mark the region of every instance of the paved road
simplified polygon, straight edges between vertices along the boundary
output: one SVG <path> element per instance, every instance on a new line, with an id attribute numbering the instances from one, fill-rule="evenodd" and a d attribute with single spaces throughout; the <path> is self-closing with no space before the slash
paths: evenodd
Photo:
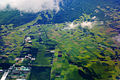
<path id="1" fill-rule="evenodd" d="M 1 79 L 0 80 L 6 80 L 7 77 L 9 73 L 15 66 L 15 64 L 12 65 L 14 66 L 12 66 L 6 71 L 4 73 Z"/>

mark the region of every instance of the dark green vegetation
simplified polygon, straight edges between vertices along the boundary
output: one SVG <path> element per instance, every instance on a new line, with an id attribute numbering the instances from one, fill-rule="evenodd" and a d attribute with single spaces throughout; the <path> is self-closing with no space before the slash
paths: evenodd
<path id="1" fill-rule="evenodd" d="M 21 11 L 13 10 L 9 10 L 5 11 L 1 11 L 0 14 L 0 25 L 10 24 L 14 24 L 14 27 L 19 25 L 27 23 L 31 21 L 37 17 L 37 14 L 23 13 L 19 12 Z M 21 15 L 22 13 L 22 17 Z"/>
<path id="2" fill-rule="evenodd" d="M 50 74 L 51 68 L 47 67 L 32 67 L 31 74 L 30 73 L 30 78 L 27 80 L 50 80 Z"/>
<path id="3" fill-rule="evenodd" d="M 38 13 L 37 17 L 35 16 L 30 19 L 28 19 L 32 22 L 26 21 L 26 20 L 24 15 L 25 22 L 19 23 L 20 26 L 15 27 L 14 25 L 13 19 L 9 22 L 13 24 L 5 25 L 1 25 L 0 32 L 0 49 L 1 55 L 0 53 L 1 60 L 0 58 L 0 63 L 13 63 L 17 62 L 17 64 L 18 65 L 23 65 L 32 66 L 31 74 L 30 75 L 28 79 L 29 80 L 49 80 L 51 77 L 51 80 L 114 80 L 119 79 L 120 75 L 120 44 L 119 40 L 120 28 L 120 15 L 119 7 L 118 3 L 111 5 L 113 3 L 118 0 L 111 1 L 107 4 L 106 1 L 99 1 L 101 2 L 94 0 L 91 1 L 87 0 L 82 1 L 80 0 L 64 0 L 64 5 L 61 4 L 61 11 L 56 14 L 53 12 L 48 11 L 40 13 Z M 88 21 L 89 25 L 83 27 L 80 23 L 87 23 Z M 33 59 L 32 61 L 29 57 L 25 58 L 26 55 L 30 55 Z M 19 58 L 24 58 L 23 61 L 21 59 L 18 63 L 16 59 Z M 31 37 L 30 42 L 26 40 L 27 37 Z M 69 21 L 73 21 L 73 25 L 72 27 L 72 22 L 69 22 Z M 17 14 L 13 12 L 12 12 L 11 14 Z M 96 20 L 94 16 L 98 17 L 97 18 Z M 9 15 L 5 12 L 6 14 L 5 16 Z M 64 23 L 62 22 L 67 22 L 66 21 L 69 23 Z M 0 66 L 2 69 L 3 67 L 4 66 Z M 26 22 L 30 22 L 26 24 L 25 24 Z M 20 24 L 24 24 L 24 25 L 20 25 Z M 88 28 L 92 26 L 92 28 Z M 4 19 L 3 22 L 5 22 Z M 95 5 L 90 5 L 93 4 Z M 26 17 L 27 19 L 27 14 Z M 14 20 L 17 21 L 19 20 Z M 17 23 L 19 22 L 14 22 Z"/>

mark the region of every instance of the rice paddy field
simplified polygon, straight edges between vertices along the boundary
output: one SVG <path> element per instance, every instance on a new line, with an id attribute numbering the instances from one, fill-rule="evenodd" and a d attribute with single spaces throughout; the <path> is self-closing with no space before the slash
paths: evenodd
<path id="1" fill-rule="evenodd" d="M 35 13 L 31 13 L 21 12 L 22 16 L 19 15 L 20 11 L 11 9 L 0 11 L 0 70 L 3 70 L 3 72 L 0 72 L 0 77 L 2 77 L 3 73 L 8 70 L 10 66 L 14 64 L 17 66 L 27 66 L 31 67 L 30 73 L 26 80 L 120 80 L 120 0 L 63 0 L 59 4 L 59 10 L 58 12 L 47 10 Z M 15 78 L 7 80 L 17 80 Z"/>

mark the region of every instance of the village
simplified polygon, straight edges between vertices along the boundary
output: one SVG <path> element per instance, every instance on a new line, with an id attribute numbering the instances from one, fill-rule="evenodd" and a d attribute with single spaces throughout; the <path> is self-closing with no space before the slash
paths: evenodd
<path id="1" fill-rule="evenodd" d="M 22 52 L 26 54 L 21 54 L 20 56 L 16 57 L 14 61 L 17 62 L 15 64 L 11 65 L 10 65 L 8 70 L 6 69 L 0 69 L 0 74 L 1 80 L 28 80 L 29 77 L 31 73 L 32 65 L 33 65 L 35 64 L 31 62 L 33 62 L 37 59 L 36 58 L 33 54 L 29 53 L 27 53 L 27 49 L 28 50 L 32 48 L 28 46 L 32 46 L 32 40 L 30 36 L 26 36 L 24 40 L 24 47 Z M 52 58 L 49 60 L 51 60 L 50 65 L 54 64 L 53 63 L 53 60 L 55 51 L 53 50 L 46 50 L 46 53 L 49 53 L 50 56 L 51 54 Z M 59 51 L 58 53 L 58 57 L 62 57 L 62 52 Z M 4 56 L 0 56 L 1 59 L 6 59 L 4 58 L 8 59 Z M 37 66 L 41 66 L 43 65 L 39 65 Z M 48 65 L 46 65 L 44 66 L 43 64 L 44 67 Z M 45 55 L 47 56 L 48 54 Z"/>

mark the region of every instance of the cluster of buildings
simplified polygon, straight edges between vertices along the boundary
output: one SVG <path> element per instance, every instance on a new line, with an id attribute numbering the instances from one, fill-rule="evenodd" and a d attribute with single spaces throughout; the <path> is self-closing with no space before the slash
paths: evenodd
<path id="1" fill-rule="evenodd" d="M 33 61 L 37 59 L 31 56 L 33 55 L 29 54 L 24 57 L 20 57 L 19 59 L 19 57 L 14 60 L 17 61 L 17 64 L 21 63 L 26 59 L 32 60 Z"/>
<path id="2" fill-rule="evenodd" d="M 34 61 L 36 59 L 34 58 L 33 58 L 31 54 L 29 54 L 24 57 L 27 59 L 29 59 Z"/>
<path id="3" fill-rule="evenodd" d="M 26 80 L 30 73 L 31 68 L 29 67 L 21 66 L 19 67 L 14 67 L 14 68 L 11 72 L 9 76 L 8 74 L 8 79 L 10 80 L 14 80 L 12 79 L 17 80 Z"/>

